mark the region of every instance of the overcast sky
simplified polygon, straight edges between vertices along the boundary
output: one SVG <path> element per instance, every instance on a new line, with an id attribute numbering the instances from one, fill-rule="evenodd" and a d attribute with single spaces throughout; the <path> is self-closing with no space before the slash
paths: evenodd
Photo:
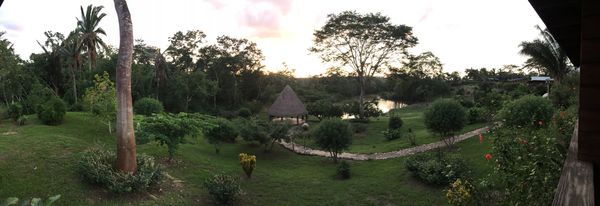
<path id="1" fill-rule="evenodd" d="M 394 24 L 403 24 L 413 27 L 414 34 L 419 40 L 418 46 L 412 49 L 413 53 L 431 51 L 440 58 L 446 72 L 463 71 L 467 68 L 498 67 L 508 64 L 522 65 L 524 58 L 518 54 L 518 45 L 521 41 L 537 39 L 538 32 L 533 26 L 538 25 L 545 27 L 529 3 L 523 0 L 359 0 L 129 0 L 128 4 L 131 12 L 135 39 L 143 39 L 149 44 L 165 49 L 168 45 L 168 38 L 176 32 L 197 29 L 206 32 L 210 44 L 214 42 L 217 36 L 224 35 L 240 38 L 246 38 L 256 42 L 266 57 L 264 63 L 269 70 L 281 69 L 284 61 L 301 77 L 321 74 L 328 65 L 322 63 L 317 55 L 308 53 L 308 49 L 312 44 L 312 33 L 324 25 L 327 14 L 336 13 L 346 10 L 355 10 L 362 13 L 379 12 L 390 17 Z M 107 15 L 99 25 L 107 31 L 105 42 L 118 48 L 118 25 L 112 0 L 62 0 L 58 1 L 38 0 L 6 0 L 0 9 L 0 31 L 7 31 L 5 37 L 14 43 L 15 51 L 26 60 L 32 52 L 38 53 L 42 51 L 36 42 L 46 40 L 42 32 L 50 30 L 67 34 L 76 27 L 76 17 L 80 16 L 79 6 L 91 4 L 105 6 L 104 11 Z"/>

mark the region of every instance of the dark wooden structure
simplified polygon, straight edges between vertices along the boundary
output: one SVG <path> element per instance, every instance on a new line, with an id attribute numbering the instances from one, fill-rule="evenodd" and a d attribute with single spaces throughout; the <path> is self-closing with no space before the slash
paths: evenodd
<path id="1" fill-rule="evenodd" d="M 528 0 L 546 25 L 550 32 L 565 51 L 574 65 L 580 67 L 580 99 L 578 131 L 572 142 L 568 157 L 560 181 L 553 205 L 593 205 L 600 200 L 599 195 L 600 188 L 599 183 L 600 170 L 597 169 L 600 164 L 600 0 Z"/>

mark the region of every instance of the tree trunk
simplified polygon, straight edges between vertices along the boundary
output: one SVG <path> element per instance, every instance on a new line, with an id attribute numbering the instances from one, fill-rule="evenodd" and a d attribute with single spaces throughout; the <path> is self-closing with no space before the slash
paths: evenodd
<path id="1" fill-rule="evenodd" d="M 363 76 L 364 77 L 359 77 L 359 86 L 360 90 L 359 101 L 359 118 L 362 119 L 364 118 L 364 104 L 365 88 L 364 90 L 365 84 L 365 77 Z"/>
<path id="2" fill-rule="evenodd" d="M 77 88 L 76 79 L 75 75 L 74 68 L 71 68 L 72 81 L 73 87 L 74 102 L 76 105 L 78 101 L 77 92 Z"/>
<path id="3" fill-rule="evenodd" d="M 116 75 L 117 109 L 117 120 L 116 124 L 117 132 L 117 169 L 126 172 L 135 172 L 137 168 L 136 155 L 136 145 L 133 124 L 132 98 L 131 93 L 131 72 L 133 48 L 133 33 L 131 17 L 127 4 L 125 0 L 114 0 L 115 7 L 118 17 L 120 36 L 120 44 L 117 62 Z"/>

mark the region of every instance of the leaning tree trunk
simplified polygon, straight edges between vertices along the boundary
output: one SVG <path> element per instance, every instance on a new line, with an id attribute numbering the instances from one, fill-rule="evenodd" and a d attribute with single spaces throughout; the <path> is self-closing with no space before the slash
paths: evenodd
<path id="1" fill-rule="evenodd" d="M 120 41 L 116 73 L 117 111 L 116 133 L 117 137 L 117 169 L 126 172 L 135 172 L 137 168 L 136 157 L 136 145 L 133 127 L 133 114 L 132 107 L 131 84 L 131 72 L 133 49 L 133 33 L 131 17 L 127 4 L 125 0 L 114 0 L 115 7 L 118 17 L 120 36 Z"/>

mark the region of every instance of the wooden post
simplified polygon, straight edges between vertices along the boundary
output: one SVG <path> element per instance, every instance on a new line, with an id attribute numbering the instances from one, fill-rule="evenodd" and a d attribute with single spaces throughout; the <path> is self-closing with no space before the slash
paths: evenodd
<path id="1" fill-rule="evenodd" d="M 581 0 L 581 41 L 580 94 L 579 121 L 579 148 L 578 157 L 580 160 L 591 161 L 596 163 L 600 163 L 600 137 L 600 101 L 600 22 L 600 3 L 595 0 Z"/>

